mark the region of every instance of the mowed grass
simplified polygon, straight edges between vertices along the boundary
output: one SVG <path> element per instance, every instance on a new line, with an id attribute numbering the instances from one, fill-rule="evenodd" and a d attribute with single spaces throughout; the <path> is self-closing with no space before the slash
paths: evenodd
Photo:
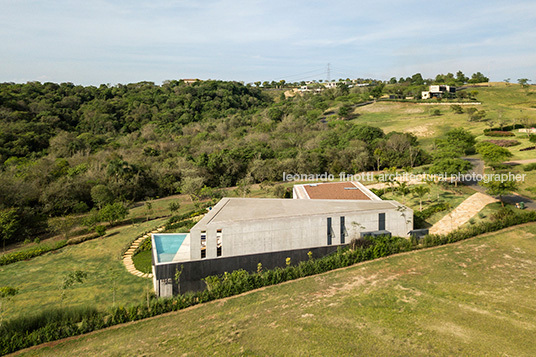
<path id="1" fill-rule="evenodd" d="M 436 212 L 425 221 L 431 225 L 437 222 L 449 212 L 453 210 L 465 200 L 475 193 L 471 188 L 460 184 L 457 188 L 454 185 L 450 186 L 448 190 L 439 185 L 433 184 L 431 185 L 421 184 L 430 189 L 429 193 L 422 197 L 422 209 L 424 209 L 440 202 L 446 202 L 450 204 L 451 209 L 447 211 Z M 395 200 L 409 207 L 415 212 L 419 211 L 421 199 L 412 193 L 410 193 L 404 196 L 396 192 L 388 192 L 382 196 L 382 199 L 387 200 Z M 413 189 L 418 185 L 410 185 L 409 188 Z"/>
<path id="2" fill-rule="evenodd" d="M 536 279 L 536 223 L 478 237 L 452 245 L 398 255 L 263 289 L 239 296 L 202 305 L 148 320 L 102 331 L 23 353 L 23 355 L 83 356 L 106 355 L 178 355 L 193 356 L 210 355 L 320 355 L 324 356 L 349 355 L 379 356 L 392 355 L 422 356 L 437 355 L 505 355 L 527 356 L 536 355 L 536 301 L 533 296 Z"/>
<path id="3" fill-rule="evenodd" d="M 435 138 L 442 137 L 449 129 L 462 127 L 483 140 L 483 130 L 489 127 L 486 122 L 475 122 L 469 121 L 469 114 L 456 114 L 450 109 L 450 105 L 423 105 L 416 103 L 380 102 L 358 108 L 353 112 L 359 115 L 353 122 L 380 127 L 387 133 L 393 131 L 414 133 L 425 146 L 431 146 Z M 478 91 L 477 99 L 482 105 L 463 105 L 464 110 L 470 107 L 486 111 L 486 117 L 495 123 L 495 127 L 499 127 L 499 121 L 504 120 L 507 125 L 515 123 L 520 124 L 523 117 L 533 118 L 536 113 L 536 89 L 531 86 L 529 89 L 523 89 L 520 85 L 512 84 L 507 86 L 501 83 L 493 83 L 491 87 L 468 88 L 467 91 Z M 516 135 L 516 139 L 522 142 L 521 146 L 510 148 L 514 155 L 514 159 L 522 159 L 534 157 L 534 152 L 519 152 L 520 148 L 528 146 L 528 141 L 521 135 Z M 442 114 L 438 116 L 432 115 L 437 108 Z"/>
<path id="4" fill-rule="evenodd" d="M 33 314 L 48 308 L 71 306 L 91 306 L 100 309 L 106 309 L 113 306 L 115 289 L 115 305 L 126 305 L 138 302 L 143 298 L 145 289 L 152 286 L 151 280 L 137 277 L 127 272 L 120 257 L 121 250 L 131 241 L 143 233 L 164 224 L 165 218 L 128 226 L 118 227 L 109 230 L 106 236 L 63 248 L 57 251 L 40 256 L 27 261 L 23 261 L 0 267 L 0 286 L 10 286 L 19 289 L 19 293 L 10 301 L 3 304 L 2 309 L 3 316 L 8 319 L 22 315 Z M 67 290 L 65 298 L 61 302 L 61 288 L 66 274 L 80 269 L 88 274 L 86 281 L 81 284 L 75 284 L 72 289 Z"/>

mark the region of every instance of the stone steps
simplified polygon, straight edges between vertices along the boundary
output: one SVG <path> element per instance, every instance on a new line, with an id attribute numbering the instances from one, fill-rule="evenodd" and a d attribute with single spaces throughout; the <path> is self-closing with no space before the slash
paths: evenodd
<path id="1" fill-rule="evenodd" d="M 146 239 L 150 237 L 150 234 L 144 234 L 143 236 L 139 237 L 133 241 L 129 248 L 124 254 L 122 258 L 124 264 L 127 271 L 132 274 L 138 277 L 145 278 L 151 278 L 153 277 L 152 273 L 144 273 L 137 270 L 134 264 L 132 259 L 133 255 L 136 250 L 142 243 Z M 164 231 L 166 227 L 160 227 L 150 232 L 154 234 Z"/>

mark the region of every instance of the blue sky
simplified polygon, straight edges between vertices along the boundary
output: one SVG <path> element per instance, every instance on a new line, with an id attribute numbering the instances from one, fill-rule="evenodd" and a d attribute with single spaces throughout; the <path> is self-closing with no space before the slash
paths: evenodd
<path id="1" fill-rule="evenodd" d="M 252 81 L 326 79 L 327 63 L 331 68 L 331 78 L 368 77 L 383 79 L 406 77 L 420 71 L 424 77 L 461 70 L 467 75 L 479 70 L 496 82 L 510 77 L 513 83 L 519 78 L 536 79 L 536 1 L 434 1 L 307 1 L 153 0 L 149 1 L 129 0 L 52 1 L 0 0 L 0 82 L 24 82 L 34 80 L 82 84 L 127 83 L 145 80 L 159 83 L 168 79 L 191 78 Z"/>

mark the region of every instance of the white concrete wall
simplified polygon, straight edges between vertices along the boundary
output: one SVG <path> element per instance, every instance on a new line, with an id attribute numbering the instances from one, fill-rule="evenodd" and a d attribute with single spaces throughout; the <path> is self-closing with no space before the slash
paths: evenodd
<path id="1" fill-rule="evenodd" d="M 412 222 L 406 222 L 414 216 L 412 210 L 408 208 L 405 212 L 406 218 L 402 217 L 402 213 L 395 209 L 385 210 L 374 210 L 358 212 L 351 214 L 344 214 L 292 217 L 281 219 L 270 219 L 247 221 L 238 221 L 217 226 L 213 224 L 207 224 L 207 251 L 206 258 L 216 258 L 216 229 L 222 229 L 222 257 L 288 250 L 323 246 L 327 246 L 327 218 L 331 216 L 333 233 L 332 245 L 341 245 L 340 234 L 340 217 L 345 216 L 345 226 L 348 233 L 345 239 L 346 244 L 353 238 L 358 238 L 361 232 L 379 230 L 379 213 L 386 213 L 385 229 L 397 236 L 406 236 L 413 226 Z M 194 227 L 191 231 L 191 260 L 201 259 L 201 230 Z"/>

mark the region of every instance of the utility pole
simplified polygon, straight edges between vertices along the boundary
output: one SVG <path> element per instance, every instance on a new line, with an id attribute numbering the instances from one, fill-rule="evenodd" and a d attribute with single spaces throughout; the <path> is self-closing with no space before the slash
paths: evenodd
<path id="1" fill-rule="evenodd" d="M 327 81 L 329 84 L 331 80 L 330 79 L 330 63 L 328 63 L 327 66 Z"/>

